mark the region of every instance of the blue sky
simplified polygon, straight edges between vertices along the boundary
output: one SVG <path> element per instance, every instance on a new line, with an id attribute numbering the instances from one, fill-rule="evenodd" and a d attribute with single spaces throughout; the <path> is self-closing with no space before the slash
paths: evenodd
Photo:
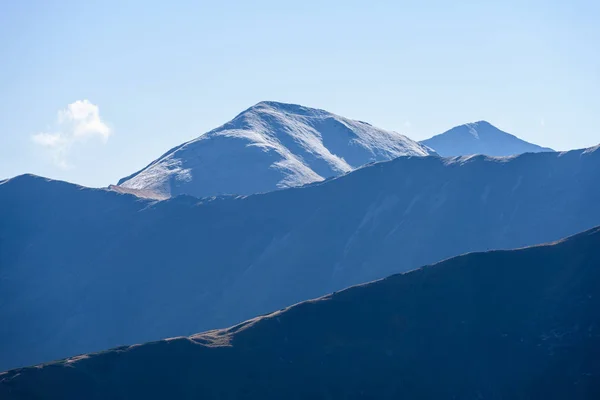
<path id="1" fill-rule="evenodd" d="M 484 119 L 524 139 L 561 150 L 586 147 L 600 143 L 600 23 L 600 3 L 595 1 L 328 1 L 85 1 L 19 1 L 0 2 L 0 179 L 28 172 L 91 186 L 105 186 L 137 170 L 172 147 L 224 123 L 260 100 L 276 100 L 316 107 L 403 133 L 415 139 L 424 139 L 459 124 Z"/>

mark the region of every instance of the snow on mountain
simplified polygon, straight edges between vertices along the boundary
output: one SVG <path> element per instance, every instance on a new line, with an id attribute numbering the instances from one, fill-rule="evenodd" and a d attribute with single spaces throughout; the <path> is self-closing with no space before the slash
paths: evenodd
<path id="1" fill-rule="evenodd" d="M 525 141 L 517 137 L 499 129 L 485 121 L 477 121 L 479 122 L 469 123 L 455 127 L 443 133 L 421 142 L 423 144 L 433 149 L 442 157 L 478 154 L 483 154 L 493 156 L 507 156 L 520 154 L 530 152 L 549 152 L 554 150 L 546 148 Z"/>
<path id="2" fill-rule="evenodd" d="M 26 175 L 0 182 L 0 370 L 36 363 L 125 344 L 137 343 L 227 326 L 300 301 L 467 252 L 524 246 L 555 240 L 600 224 L 600 152 L 591 149 L 559 153 L 532 153 L 511 157 L 402 157 L 364 167 L 340 177 L 301 187 L 248 196 L 223 196 L 200 199 L 182 195 L 159 202 L 109 190 L 92 189 Z"/>
<path id="3" fill-rule="evenodd" d="M 0 374 L 0 398 L 7 400 L 36 399 L 250 399 L 598 399 L 600 395 L 600 334 L 600 295 L 600 227 L 554 243 L 517 250 L 467 254 L 409 272 L 345 290 L 249 320 L 231 328 L 109 350 Z"/>
<path id="4" fill-rule="evenodd" d="M 162 196 L 185 194 L 201 197 L 224 194 L 250 194 L 303 185 L 346 173 L 369 162 L 387 160 L 404 155 L 425 156 L 433 153 L 430 149 L 398 133 L 376 128 L 367 123 L 348 119 L 325 111 L 296 105 L 273 102 L 261 102 L 243 112 L 226 124 L 171 150 L 140 171 L 119 181 L 118 185 L 125 188 L 154 192 Z"/>

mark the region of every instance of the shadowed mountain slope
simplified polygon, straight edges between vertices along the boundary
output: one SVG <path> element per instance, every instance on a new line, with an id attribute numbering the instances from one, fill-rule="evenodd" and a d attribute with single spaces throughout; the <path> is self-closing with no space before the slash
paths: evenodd
<path id="1" fill-rule="evenodd" d="M 339 399 L 357 398 L 564 399 L 594 399 L 600 397 L 600 295 L 600 229 L 596 228 L 557 243 L 518 250 L 468 254 L 410 272 L 352 288 L 249 321 L 229 329 L 117 349 L 40 366 L 11 371 L 0 375 L 0 396 L 4 399 L 93 399 L 234 398 L 257 399 L 302 398 Z"/>
<path id="2" fill-rule="evenodd" d="M 0 371 L 126 344 L 137 343 L 228 326 L 254 316 L 353 285 L 397 273 L 466 252 L 518 247 L 555 240 L 600 224 L 600 151 L 595 148 L 564 153 L 531 153 L 511 158 L 467 157 L 448 159 L 436 157 L 405 157 L 365 167 L 344 176 L 313 185 L 246 197 L 197 198 L 182 196 L 158 202 L 105 190 L 95 190 L 30 176 L 17 177 L 0 185 Z"/>

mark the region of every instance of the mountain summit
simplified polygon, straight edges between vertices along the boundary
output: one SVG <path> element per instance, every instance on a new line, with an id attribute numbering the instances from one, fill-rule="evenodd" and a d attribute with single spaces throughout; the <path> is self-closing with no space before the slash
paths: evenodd
<path id="1" fill-rule="evenodd" d="M 449 156 L 456 156 L 478 154 L 483 154 L 493 156 L 507 156 L 531 152 L 548 152 L 553 150 L 549 148 L 545 148 L 525 141 L 515 136 L 501 130 L 486 121 L 480 121 L 469 123 L 455 127 L 443 133 L 421 142 L 423 144 L 433 149 L 440 155 L 444 157 Z"/>
<path id="2" fill-rule="evenodd" d="M 279 188 L 298 186 L 343 174 L 370 162 L 388 160 L 402 155 L 423 156 L 434 154 L 432 150 L 398 133 L 377 128 L 367 123 L 348 119 L 322 110 L 295 105 L 268 101 L 254 105 L 224 125 L 172 149 L 140 171 L 120 180 L 118 185 L 126 189 L 151 191 L 162 196 L 185 194 L 201 197 L 225 194 L 249 194 L 269 191 Z"/>

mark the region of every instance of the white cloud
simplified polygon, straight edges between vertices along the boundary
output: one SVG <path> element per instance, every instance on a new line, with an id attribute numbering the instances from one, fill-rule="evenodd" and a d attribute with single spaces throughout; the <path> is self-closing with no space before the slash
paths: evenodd
<path id="1" fill-rule="evenodd" d="M 57 123 L 57 128 L 55 132 L 42 132 L 32 135 L 31 139 L 36 144 L 47 149 L 51 154 L 55 163 L 62 168 L 69 168 L 70 166 L 67 161 L 67 156 L 74 144 L 86 141 L 92 138 L 100 139 L 102 143 L 106 143 L 112 132 L 109 126 L 101 119 L 98 106 L 93 104 L 87 100 L 77 100 L 58 112 Z"/>
<path id="2" fill-rule="evenodd" d="M 35 143 L 44 147 L 57 147 L 62 142 L 62 137 L 60 133 L 48 133 L 42 132 L 32 136 L 32 139 Z"/>

